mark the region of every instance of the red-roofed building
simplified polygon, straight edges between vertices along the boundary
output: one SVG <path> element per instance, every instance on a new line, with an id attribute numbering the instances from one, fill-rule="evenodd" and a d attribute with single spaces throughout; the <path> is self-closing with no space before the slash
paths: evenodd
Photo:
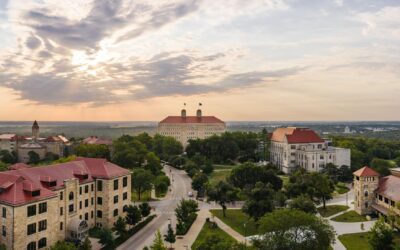
<path id="1" fill-rule="evenodd" d="M 130 205 L 131 189 L 130 172 L 104 159 L 84 158 L 79 157 L 70 162 L 47 166 L 33 167 L 23 164 L 16 164 L 10 167 L 10 171 L 0 172 L 0 203 L 3 220 L 0 221 L 3 233 L 0 242 L 5 244 L 8 249 L 36 249 L 47 248 L 58 241 L 67 239 L 74 240 L 81 240 L 86 237 L 88 229 L 95 226 L 111 228 L 118 217 L 124 217 L 126 206 Z"/>
<path id="2" fill-rule="evenodd" d="M 366 166 L 353 173 L 354 177 L 354 210 L 361 215 L 374 214 L 379 214 L 385 216 L 389 215 L 391 213 L 395 213 L 400 216 L 400 210 L 397 205 L 400 201 L 400 168 L 395 168 L 391 169 L 391 175 L 380 177 L 379 173 L 367 166 Z M 400 224 L 396 226 L 400 227 Z"/>
<path id="3" fill-rule="evenodd" d="M 288 128 L 279 128 L 274 131 L 270 137 L 271 142 L 270 151 L 270 161 L 284 172 L 289 173 L 298 166 L 304 168 L 308 171 L 320 171 L 326 164 L 331 163 L 339 167 L 343 165 L 350 166 L 350 150 L 346 149 L 329 146 L 328 142 L 324 141 L 316 132 L 308 128 L 286 127 Z"/>
<path id="4" fill-rule="evenodd" d="M 214 116 L 203 116 L 202 111 L 198 108 L 196 116 L 187 116 L 185 108 L 181 112 L 181 116 L 169 116 L 162 120 L 158 125 L 158 133 L 165 136 L 170 136 L 181 142 L 185 147 L 190 139 L 203 139 L 209 137 L 213 135 L 220 135 L 226 131 L 226 127 L 225 123 L 221 120 Z"/>

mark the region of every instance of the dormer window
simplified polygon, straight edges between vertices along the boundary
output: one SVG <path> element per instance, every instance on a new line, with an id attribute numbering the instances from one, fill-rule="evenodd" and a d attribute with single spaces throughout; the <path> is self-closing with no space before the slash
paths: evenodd
<path id="1" fill-rule="evenodd" d="M 32 197 L 35 197 L 40 196 L 40 190 L 36 190 L 31 192 Z"/>
<path id="2" fill-rule="evenodd" d="M 75 172 L 74 170 L 74 175 L 80 179 L 84 179 L 82 180 L 88 179 L 88 173 L 84 170 L 76 170 Z"/>
<path id="3" fill-rule="evenodd" d="M 53 178 L 49 176 L 40 176 L 40 181 L 45 184 L 45 185 L 49 187 L 53 187 L 57 185 L 57 181 Z"/>

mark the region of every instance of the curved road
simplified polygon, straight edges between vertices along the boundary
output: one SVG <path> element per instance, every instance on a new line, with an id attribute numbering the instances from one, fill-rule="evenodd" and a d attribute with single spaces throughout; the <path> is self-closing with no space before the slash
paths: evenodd
<path id="1" fill-rule="evenodd" d="M 170 177 L 172 185 L 171 186 L 171 191 L 166 195 L 165 199 L 160 201 L 150 202 L 150 206 L 155 207 L 155 212 L 157 216 L 152 222 L 138 232 L 117 248 L 119 250 L 130 250 L 135 249 L 142 250 L 145 246 L 149 246 L 152 244 L 155 234 L 158 229 L 160 230 L 162 235 L 166 233 L 170 218 L 174 226 L 176 222 L 175 213 L 174 211 L 177 205 L 182 198 L 188 198 L 188 192 L 191 191 L 191 180 L 184 171 L 173 168 L 169 166 L 165 166 L 164 169 L 165 173 Z"/>

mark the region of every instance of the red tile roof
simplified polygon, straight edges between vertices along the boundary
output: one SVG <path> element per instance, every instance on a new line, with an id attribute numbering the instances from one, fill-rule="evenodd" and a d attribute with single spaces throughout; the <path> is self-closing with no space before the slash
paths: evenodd
<path id="1" fill-rule="evenodd" d="M 186 117 L 180 116 L 168 116 L 159 123 L 217 123 L 226 124 L 221 120 L 219 119 L 214 116 L 203 116 L 199 117 L 195 116 L 184 116 Z"/>
<path id="2" fill-rule="evenodd" d="M 377 193 L 386 197 L 396 202 L 400 202 L 400 178 L 392 175 L 391 175 L 384 177 L 380 178 L 379 183 L 378 189 L 376 191 Z"/>
<path id="3" fill-rule="evenodd" d="M 24 163 L 18 163 L 14 164 L 8 167 L 10 171 L 11 170 L 16 170 L 23 169 L 31 167 L 30 166 Z"/>
<path id="4" fill-rule="evenodd" d="M 379 173 L 378 173 L 374 170 L 371 168 L 367 166 L 362 167 L 364 168 L 359 169 L 352 174 L 359 177 L 366 177 L 379 176 Z"/>
<path id="5" fill-rule="evenodd" d="M 279 142 L 283 142 L 287 141 L 289 144 L 306 143 L 322 143 L 324 142 L 319 136 L 316 132 L 308 128 L 303 128 L 289 127 L 287 128 L 279 128 L 275 130 L 272 134 L 271 139 L 271 141 Z"/>
<path id="6" fill-rule="evenodd" d="M 128 170 L 111 163 L 104 159 L 86 158 L 76 158 L 75 160 L 70 162 L 48 166 L 24 168 L 18 168 L 15 170 L 0 172 L 0 203 L 4 203 L 12 205 L 19 205 L 55 196 L 57 196 L 56 190 L 64 187 L 64 181 L 68 179 L 78 178 L 80 183 L 92 182 L 95 178 L 108 179 L 130 174 Z M 33 197 L 29 192 L 40 190 L 40 195 Z M 56 181 L 56 186 L 50 187 L 47 183 Z M 82 174 L 87 175 L 87 179 L 81 178 Z"/>

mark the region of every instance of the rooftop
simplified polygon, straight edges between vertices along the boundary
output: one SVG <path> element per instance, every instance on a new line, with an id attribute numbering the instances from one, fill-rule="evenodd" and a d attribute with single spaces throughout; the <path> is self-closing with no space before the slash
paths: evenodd
<path id="1" fill-rule="evenodd" d="M 209 123 L 222 124 L 226 124 L 221 120 L 219 119 L 214 116 L 199 116 L 201 117 L 195 116 L 168 116 L 160 122 L 160 124 L 167 123 L 194 123 L 192 124 L 199 123 Z"/>
<path id="2" fill-rule="evenodd" d="M 275 130 L 272 134 L 271 139 L 271 141 L 280 142 L 286 142 L 286 140 L 289 144 L 306 143 L 322 143 L 324 142 L 316 132 L 308 128 L 286 127 L 288 128 L 279 128 Z"/>
<path id="3" fill-rule="evenodd" d="M 399 202 L 400 200 L 400 178 L 396 176 L 390 175 L 380 178 L 379 183 L 378 189 L 376 191 L 377 193 L 382 195 L 394 201 Z"/>
<path id="4" fill-rule="evenodd" d="M 363 166 L 365 167 L 359 169 L 352 174 L 359 177 L 368 177 L 379 176 L 379 173 L 378 173 L 374 170 L 371 168 L 367 166 Z"/>

